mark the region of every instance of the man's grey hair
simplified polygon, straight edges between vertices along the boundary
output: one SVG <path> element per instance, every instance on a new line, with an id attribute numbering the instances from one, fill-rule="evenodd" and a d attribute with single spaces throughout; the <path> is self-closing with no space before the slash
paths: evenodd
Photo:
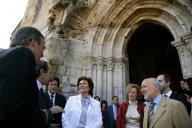
<path id="1" fill-rule="evenodd" d="M 162 85 L 159 80 L 158 81 L 155 77 L 153 81 L 153 82 L 155 86 L 158 86 L 160 90 L 161 92 L 162 90 Z"/>
<path id="2" fill-rule="evenodd" d="M 32 40 L 36 40 L 39 45 L 42 37 L 43 39 L 44 37 L 41 32 L 37 29 L 33 27 L 23 27 L 19 29 L 18 29 L 15 34 L 12 40 L 12 42 L 10 46 L 10 47 L 25 46 L 29 45 L 29 44 Z"/>

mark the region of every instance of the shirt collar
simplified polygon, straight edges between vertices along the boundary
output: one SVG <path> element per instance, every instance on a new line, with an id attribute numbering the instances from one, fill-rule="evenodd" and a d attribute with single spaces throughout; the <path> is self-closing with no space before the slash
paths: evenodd
<path id="1" fill-rule="evenodd" d="M 37 86 L 40 91 L 41 87 L 42 89 L 43 87 L 39 80 L 36 80 Z"/>
<path id="2" fill-rule="evenodd" d="M 160 93 L 158 96 L 157 95 L 153 101 L 153 103 L 157 104 L 157 106 L 160 102 L 162 95 Z"/>
<path id="3" fill-rule="evenodd" d="M 169 97 L 170 97 L 171 93 L 172 95 L 172 90 L 171 90 L 165 94 Z"/>
<path id="4" fill-rule="evenodd" d="M 55 98 L 56 93 L 52 94 L 52 92 L 51 94 L 49 90 L 48 92 L 49 96 L 53 95 Z"/>

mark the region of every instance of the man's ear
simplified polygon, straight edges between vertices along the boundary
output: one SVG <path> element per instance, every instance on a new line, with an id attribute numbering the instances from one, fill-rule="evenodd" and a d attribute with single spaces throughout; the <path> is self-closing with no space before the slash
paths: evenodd
<path id="1" fill-rule="evenodd" d="M 36 43 L 36 42 L 33 38 L 30 43 L 32 47 L 35 47 Z"/>

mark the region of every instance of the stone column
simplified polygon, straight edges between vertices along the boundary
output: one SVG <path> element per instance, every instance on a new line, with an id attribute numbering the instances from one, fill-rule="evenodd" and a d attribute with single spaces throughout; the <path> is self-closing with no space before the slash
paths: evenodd
<path id="1" fill-rule="evenodd" d="M 190 47 L 190 46 L 192 42 L 188 42 L 188 44 L 186 44 L 185 40 L 180 40 L 176 41 L 173 41 L 172 44 L 173 45 L 177 48 L 178 53 L 179 57 L 182 70 L 183 77 L 186 78 L 192 77 L 192 53 L 189 47 Z"/>
<path id="2" fill-rule="evenodd" d="M 93 78 L 92 77 L 92 71 L 93 67 L 92 62 L 89 62 L 87 65 L 87 72 L 86 76 Z"/>
<path id="3" fill-rule="evenodd" d="M 96 89 L 96 95 L 99 95 L 97 96 L 102 97 L 102 93 L 103 83 L 102 85 L 103 79 L 103 61 L 102 57 L 100 57 L 96 59 L 97 67 L 97 83 L 96 87 L 97 91 Z"/>
<path id="4" fill-rule="evenodd" d="M 113 74 L 114 64 L 112 60 L 113 59 L 109 59 L 108 61 L 107 59 L 107 99 L 105 99 L 109 102 L 107 103 L 110 103 L 113 95 Z"/>
<path id="5" fill-rule="evenodd" d="M 97 93 L 97 86 L 96 88 L 97 82 L 97 70 L 96 72 L 97 67 L 95 63 L 93 66 L 93 74 L 92 78 L 94 83 L 94 88 L 93 93 L 94 97 Z"/>
<path id="6" fill-rule="evenodd" d="M 102 98 L 103 100 L 107 100 L 107 67 L 108 66 L 104 65 L 103 70 L 103 83 L 102 81 L 103 85 L 102 94 Z"/>
<path id="7" fill-rule="evenodd" d="M 117 70 L 118 82 L 118 86 L 117 93 L 121 102 L 123 99 L 123 88 L 124 90 L 123 85 L 123 64 L 122 60 L 118 60 L 117 65 Z"/>

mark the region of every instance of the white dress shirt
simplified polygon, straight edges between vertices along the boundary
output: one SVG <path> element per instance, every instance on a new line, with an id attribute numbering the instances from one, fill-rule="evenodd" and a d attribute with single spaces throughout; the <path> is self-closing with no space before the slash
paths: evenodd
<path id="1" fill-rule="evenodd" d="M 36 80 L 37 86 L 40 91 L 41 87 L 42 89 L 43 87 L 39 80 Z"/>
<path id="2" fill-rule="evenodd" d="M 114 120 L 117 120 L 117 111 L 118 113 L 117 109 L 117 105 L 113 105 L 115 104 L 112 105 L 113 109 Z"/>
<path id="3" fill-rule="evenodd" d="M 172 90 L 171 90 L 165 94 L 162 95 L 167 95 L 165 96 L 170 97 L 171 93 L 172 95 Z"/>

